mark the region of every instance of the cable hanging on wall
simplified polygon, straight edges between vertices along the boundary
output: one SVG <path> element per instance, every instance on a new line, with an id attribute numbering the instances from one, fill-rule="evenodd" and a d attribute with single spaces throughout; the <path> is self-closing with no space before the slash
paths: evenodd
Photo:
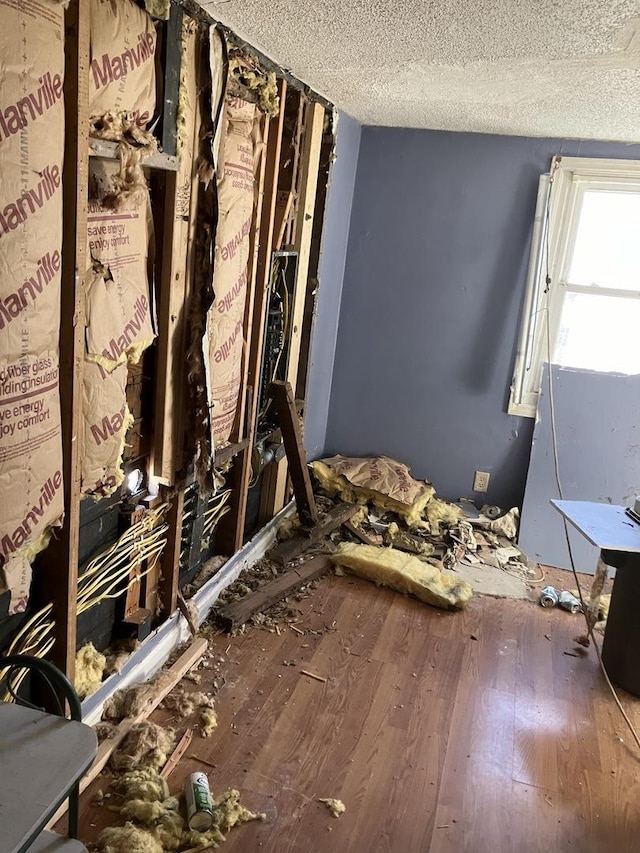
<path id="1" fill-rule="evenodd" d="M 120 597 L 135 583 L 154 570 L 167 542 L 168 524 L 163 520 L 170 504 L 164 503 L 157 507 L 146 511 L 141 519 L 127 529 L 112 545 L 89 562 L 78 580 L 77 597 L 77 615 L 84 613 L 103 601 Z M 53 617 L 53 604 L 49 603 L 33 615 L 15 636 L 7 651 L 7 655 L 24 654 L 43 659 L 54 645 L 55 621 Z M 27 670 L 15 670 L 10 685 L 15 693 L 27 674 Z M 146 562 L 146 566 L 142 572 L 136 574 L 132 570 Z M 3 701 L 12 701 L 8 688 L 2 698 Z"/>

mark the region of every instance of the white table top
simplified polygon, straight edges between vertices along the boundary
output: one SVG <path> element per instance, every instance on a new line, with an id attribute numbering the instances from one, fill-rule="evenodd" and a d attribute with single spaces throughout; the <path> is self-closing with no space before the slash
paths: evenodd
<path id="1" fill-rule="evenodd" d="M 96 755 L 97 743 L 95 732 L 84 724 L 12 704 L 0 702 L 0 836 L 3 853 L 14 853 L 25 850 L 63 801 L 74 783 L 84 775 Z"/>
<path id="2" fill-rule="evenodd" d="M 640 553 L 640 525 L 627 515 L 624 507 L 601 503 L 585 501 L 551 500 L 550 503 L 581 533 L 594 545 L 601 550 L 635 553 Z"/>

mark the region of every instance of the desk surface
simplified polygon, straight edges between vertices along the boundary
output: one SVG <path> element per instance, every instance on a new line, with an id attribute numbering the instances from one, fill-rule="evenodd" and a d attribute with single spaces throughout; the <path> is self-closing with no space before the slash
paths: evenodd
<path id="1" fill-rule="evenodd" d="M 95 732 L 84 724 L 12 704 L 0 702 L 0 837 L 3 851 L 10 853 L 24 850 L 61 804 L 76 781 L 82 777 L 92 762 L 98 747 Z"/>
<path id="2" fill-rule="evenodd" d="M 551 504 L 580 532 L 594 545 L 601 550 L 640 553 L 640 525 L 626 515 L 624 507 L 601 503 L 585 501 L 551 500 Z"/>

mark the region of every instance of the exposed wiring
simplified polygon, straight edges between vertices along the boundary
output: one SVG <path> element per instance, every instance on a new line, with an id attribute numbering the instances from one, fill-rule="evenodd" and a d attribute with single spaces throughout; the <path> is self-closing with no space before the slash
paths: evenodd
<path id="1" fill-rule="evenodd" d="M 128 528 L 115 543 L 92 560 L 78 579 L 76 612 L 78 616 L 105 600 L 121 597 L 135 583 L 153 571 L 166 545 L 168 529 L 164 517 L 169 505 L 165 502 L 156 508 L 146 511 L 140 520 Z M 7 655 L 25 654 L 44 659 L 55 643 L 55 621 L 53 617 L 53 604 L 48 604 L 30 618 L 17 634 L 8 648 Z M 3 697 L 4 701 L 11 701 L 12 692 L 17 691 L 28 671 L 23 669 L 14 671 Z M 143 571 L 134 571 L 146 563 Z"/>
<path id="2" fill-rule="evenodd" d="M 625 710 L 609 677 L 603 662 L 600 648 L 594 634 L 592 622 L 589 618 L 588 613 L 575 564 L 567 520 L 563 517 L 563 528 L 571 567 L 586 623 L 588 636 L 593 644 L 599 665 L 616 704 L 627 725 L 639 750 L 640 748 L 640 739 L 631 720 Z M 560 473 L 555 403 L 553 383 L 551 329 L 549 306 L 549 297 L 545 309 L 546 343 L 548 374 L 548 387 L 553 459 L 555 480 L 560 499 L 564 501 L 564 493 Z M 547 228 L 545 245 L 544 246 L 546 274 L 545 287 L 544 291 L 548 298 L 551 281 L 549 258 L 549 229 Z M 550 190 L 547 200 L 546 217 L 548 223 L 550 215 L 550 206 L 552 193 Z"/>

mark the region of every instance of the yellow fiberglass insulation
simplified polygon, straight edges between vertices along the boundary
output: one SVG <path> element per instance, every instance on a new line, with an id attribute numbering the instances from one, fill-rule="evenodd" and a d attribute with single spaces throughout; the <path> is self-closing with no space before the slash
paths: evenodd
<path id="1" fill-rule="evenodd" d="M 346 806 L 341 800 L 333 798 L 319 798 L 319 802 L 323 803 L 331 813 L 336 818 L 346 811 Z"/>
<path id="2" fill-rule="evenodd" d="M 212 698 L 205 693 L 198 691 L 187 691 L 180 685 L 162 701 L 162 707 L 178 715 L 182 718 L 190 716 L 198 709 L 214 707 L 214 702 Z"/>
<path id="3" fill-rule="evenodd" d="M 74 685 L 79 698 L 83 699 L 92 694 L 97 690 L 102 682 L 106 661 L 105 656 L 96 650 L 92 643 L 88 643 L 79 650 L 76 655 Z"/>
<path id="4" fill-rule="evenodd" d="M 182 838 L 182 844 L 189 847 L 216 847 L 221 842 L 225 842 L 225 834 L 237 825 L 254 820 L 264 820 L 267 815 L 253 813 L 244 807 L 239 801 L 240 794 L 238 790 L 230 789 L 212 802 L 213 825 L 209 831 L 203 833 L 195 832 L 185 832 Z"/>
<path id="5" fill-rule="evenodd" d="M 426 517 L 430 531 L 433 535 L 441 535 L 441 524 L 456 524 L 462 516 L 462 511 L 454 505 L 446 502 L 437 498 L 433 498 L 427 505 L 424 513 Z"/>
<path id="6" fill-rule="evenodd" d="M 418 481 L 411 477 L 406 466 L 385 457 L 369 459 L 352 459 L 338 456 L 330 459 L 320 460 L 311 463 L 312 470 L 322 492 L 331 497 L 337 497 L 349 503 L 365 504 L 370 503 L 385 511 L 392 511 L 401 517 L 410 529 L 429 529 L 429 524 L 425 517 L 425 510 L 435 494 L 435 490 L 431 484 Z M 384 483 L 395 484 L 396 488 L 387 488 Z"/>
<path id="7" fill-rule="evenodd" d="M 472 586 L 452 575 L 423 562 L 415 556 L 390 548 L 383 548 L 367 545 L 359 545 L 345 542 L 340 544 L 337 551 L 330 556 L 333 563 L 360 577 L 372 581 L 378 585 L 386 586 L 405 594 L 409 594 L 430 605 L 448 609 L 463 609 L 473 594 Z"/>
<path id="8" fill-rule="evenodd" d="M 153 771 L 148 769 L 143 772 L 129 773 L 117 780 L 114 789 L 121 794 L 124 801 L 119 810 L 120 815 L 128 821 L 123 827 L 113 827 L 103 830 L 96 841 L 96 849 L 102 853 L 161 853 L 183 849 L 216 847 L 225 840 L 225 834 L 238 824 L 257 819 L 265 819 L 265 814 L 254 814 L 239 803 L 239 791 L 230 789 L 212 802 L 213 825 L 209 831 L 203 833 L 185 830 L 185 822 L 180 813 L 178 798 L 168 796 L 167 784 Z"/>
<path id="9" fill-rule="evenodd" d="M 145 10 L 153 17 L 162 20 L 169 20 L 170 14 L 170 7 L 171 5 L 170 0 L 144 0 Z"/>
<path id="10" fill-rule="evenodd" d="M 164 853 L 162 845 L 148 832 L 135 826 L 131 823 L 127 823 L 124 827 L 108 827 L 101 831 L 96 842 L 96 850 L 102 853 Z"/>
<path id="11" fill-rule="evenodd" d="M 121 771 L 131 770 L 142 766 L 160 770 L 166 762 L 175 745 L 175 736 L 172 729 L 166 729 L 150 721 L 144 721 L 133 726 L 125 736 L 121 743 L 111 757 L 110 763 L 114 770 Z"/>
<path id="12" fill-rule="evenodd" d="M 162 802 L 169 797 L 169 790 L 166 782 L 153 768 L 147 767 L 133 770 L 115 778 L 112 784 L 114 791 L 122 796 L 125 801 L 136 799 L 152 802 Z"/>
<path id="13" fill-rule="evenodd" d="M 212 709 L 204 709 L 201 714 L 201 733 L 202 737 L 209 737 L 218 726 L 218 722 L 216 712 Z"/>

